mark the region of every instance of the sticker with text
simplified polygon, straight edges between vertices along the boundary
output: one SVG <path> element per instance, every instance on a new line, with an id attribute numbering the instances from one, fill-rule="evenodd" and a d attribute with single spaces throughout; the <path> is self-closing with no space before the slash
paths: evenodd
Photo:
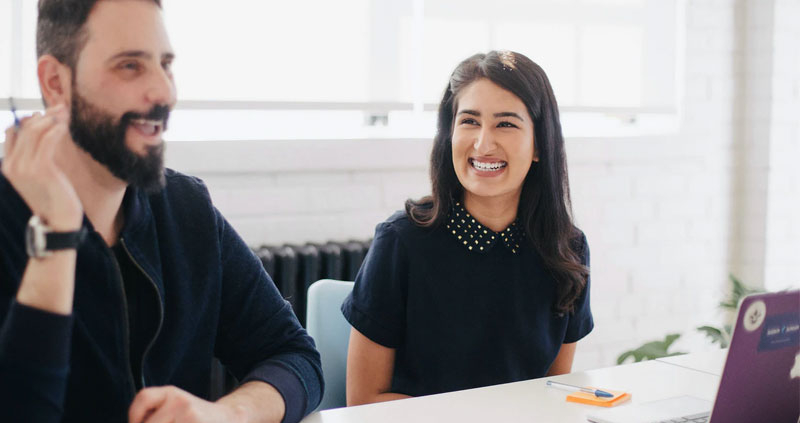
<path id="1" fill-rule="evenodd" d="M 788 347 L 800 347 L 800 313 L 793 312 L 776 315 L 767 316 L 764 320 L 758 351 L 767 351 L 780 349 Z"/>

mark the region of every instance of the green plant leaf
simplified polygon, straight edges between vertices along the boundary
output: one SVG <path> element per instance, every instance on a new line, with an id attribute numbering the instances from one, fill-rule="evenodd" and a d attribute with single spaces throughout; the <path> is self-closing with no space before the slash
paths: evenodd
<path id="1" fill-rule="evenodd" d="M 746 296 L 755 293 L 765 292 L 763 290 L 751 287 L 743 283 L 736 277 L 732 274 L 728 274 L 732 285 L 732 288 L 728 299 L 719 303 L 719 306 L 724 309 L 732 310 L 736 310 L 741 299 Z"/>
<path id="2" fill-rule="evenodd" d="M 704 333 L 707 337 L 711 339 L 712 344 L 717 342 L 724 349 L 727 345 L 727 336 L 718 328 L 710 326 L 702 326 L 697 328 L 697 330 Z"/>
<path id="3" fill-rule="evenodd" d="M 623 352 L 617 359 L 617 364 L 621 364 L 630 357 L 633 357 L 634 362 L 639 362 L 644 360 L 648 360 L 670 356 L 686 354 L 682 352 L 670 352 L 668 351 L 670 347 L 680 336 L 680 334 L 668 334 L 663 341 L 654 341 L 648 342 L 636 349 Z"/>

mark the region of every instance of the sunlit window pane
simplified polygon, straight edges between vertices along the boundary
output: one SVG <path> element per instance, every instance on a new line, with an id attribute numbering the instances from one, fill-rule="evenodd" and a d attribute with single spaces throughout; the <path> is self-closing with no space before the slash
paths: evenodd
<path id="1" fill-rule="evenodd" d="M 581 62 L 579 66 L 581 90 L 579 101 L 581 105 L 592 106 L 640 106 L 642 102 L 642 44 L 643 32 L 641 28 L 612 26 L 588 26 L 583 28 L 581 35 Z"/>
<path id="2" fill-rule="evenodd" d="M 177 56 L 174 69 L 180 99 L 300 101 L 366 101 L 367 87 L 369 43 L 369 0 L 311 0 L 300 2 L 267 2 L 258 0 L 194 0 L 164 2 L 166 24 Z"/>
<path id="3" fill-rule="evenodd" d="M 37 1 L 22 1 L 22 37 L 21 56 L 22 62 L 21 77 L 22 85 L 21 92 L 22 96 L 29 98 L 40 98 L 40 92 L 37 75 L 36 36 L 36 24 L 38 12 Z"/>
<path id="4" fill-rule="evenodd" d="M 520 52 L 530 58 L 544 69 L 550 81 L 559 104 L 563 106 L 575 104 L 577 89 L 576 54 L 576 27 L 572 25 L 535 23 L 531 24 L 515 23 L 505 23 L 497 26 L 495 36 L 496 40 L 494 48 Z"/>
<path id="5" fill-rule="evenodd" d="M 422 114 L 417 105 L 438 103 L 450 75 L 459 62 L 475 53 L 493 50 L 515 50 L 528 56 L 547 72 L 561 107 L 565 134 L 648 131 L 665 124 L 663 120 L 632 118 L 627 111 L 609 110 L 594 117 L 574 115 L 576 107 L 669 109 L 675 106 L 677 0 L 496 0 L 489 8 L 480 0 L 310 0 L 303 2 L 275 2 L 259 0 L 206 0 L 163 1 L 166 26 L 177 57 L 174 67 L 179 103 L 168 138 L 172 140 L 217 139 L 363 138 L 430 137 L 435 128 L 435 114 L 428 105 Z M 13 94 L 28 99 L 39 98 L 35 51 L 36 0 L 0 0 L 0 98 Z M 21 34 L 11 34 L 15 4 L 21 6 Z M 239 110 L 231 110 L 230 100 L 253 101 Z M 197 110 L 191 100 L 210 100 Z M 364 103 L 357 107 L 343 103 Z"/>
<path id="6" fill-rule="evenodd" d="M 0 93 L 0 97 L 8 96 L 10 94 L 11 74 L 10 66 L 5 64 L 11 64 L 11 40 L 12 36 L 11 17 L 11 2 L 7 1 L 0 1 L 0 65 Z"/>
<path id="7" fill-rule="evenodd" d="M 438 18 L 426 18 L 424 26 L 423 69 L 423 84 L 424 102 L 433 103 L 439 102 L 453 70 L 462 61 L 473 54 L 489 50 L 489 27 L 486 23 L 479 20 L 449 20 Z"/>

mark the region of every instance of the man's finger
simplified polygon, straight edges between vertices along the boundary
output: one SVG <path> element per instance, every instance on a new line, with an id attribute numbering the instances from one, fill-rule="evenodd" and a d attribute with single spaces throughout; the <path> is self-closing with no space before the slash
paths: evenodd
<path id="1" fill-rule="evenodd" d="M 167 400 L 163 403 L 162 403 L 158 409 L 152 411 L 152 413 L 146 416 L 141 423 L 174 423 L 178 421 L 177 419 L 178 415 L 174 396 L 168 395 Z"/>
<path id="2" fill-rule="evenodd" d="M 17 129 L 14 125 L 5 130 L 4 152 L 3 156 L 6 160 L 11 154 L 17 137 L 16 134 Z"/>
<path id="3" fill-rule="evenodd" d="M 65 137 L 68 131 L 67 129 L 67 125 L 63 123 L 59 123 L 50 128 L 43 134 L 41 142 L 36 154 L 38 160 L 51 161 L 57 150 L 58 145 Z"/>
<path id="4" fill-rule="evenodd" d="M 152 410 L 157 410 L 167 400 L 169 392 L 169 387 L 154 387 L 141 390 L 134 399 L 129 409 L 129 423 L 142 423 Z"/>
<path id="5" fill-rule="evenodd" d="M 65 107 L 61 104 L 47 109 L 45 113 L 45 119 L 50 121 L 51 125 L 43 130 L 40 136 L 40 140 L 37 145 L 35 155 L 37 156 L 41 156 L 40 150 L 47 149 L 61 138 L 56 138 L 52 135 L 48 136 L 47 134 L 60 127 L 66 128 L 67 122 L 67 115 Z M 59 130 L 54 131 L 59 133 Z"/>
<path id="6" fill-rule="evenodd" d="M 29 163 L 33 159 L 44 132 L 56 123 L 55 117 L 47 117 L 38 113 L 22 124 L 21 128 L 17 133 L 17 140 L 15 148 L 19 153 L 14 155 L 19 158 L 20 163 Z"/>

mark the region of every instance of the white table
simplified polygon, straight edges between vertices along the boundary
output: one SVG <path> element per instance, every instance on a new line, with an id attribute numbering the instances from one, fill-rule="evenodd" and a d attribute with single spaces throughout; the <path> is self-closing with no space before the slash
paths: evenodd
<path id="1" fill-rule="evenodd" d="M 712 357 L 703 356 L 696 359 L 687 355 L 676 364 L 673 360 L 644 362 L 501 385 L 355 407 L 327 410 L 311 414 L 302 423 L 379 422 L 383 423 L 404 422 L 484 422 L 488 421 L 509 422 L 521 421 L 552 422 L 585 422 L 587 414 L 600 408 L 587 405 L 565 402 L 568 392 L 546 387 L 546 380 L 552 380 L 575 385 L 588 385 L 615 390 L 622 390 L 633 394 L 630 403 L 638 403 L 682 395 L 689 395 L 713 401 L 720 377 L 702 369 L 722 367 L 721 363 L 711 363 L 714 359 L 724 361 L 724 355 L 717 354 Z"/>
<path id="2" fill-rule="evenodd" d="M 710 351 L 683 355 L 663 358 L 656 360 L 658 361 L 695 370 L 712 374 L 717 376 L 721 376 L 723 371 L 724 366 L 727 355 L 728 349 L 719 349 Z"/>

